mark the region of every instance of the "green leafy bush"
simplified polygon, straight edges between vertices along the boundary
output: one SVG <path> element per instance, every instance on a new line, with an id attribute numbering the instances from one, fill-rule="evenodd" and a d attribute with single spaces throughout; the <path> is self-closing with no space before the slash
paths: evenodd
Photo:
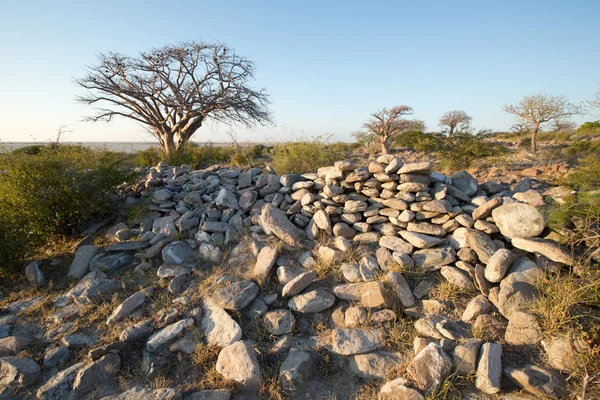
<path id="1" fill-rule="evenodd" d="M 4 242 L 0 250 L 0 259 L 8 264 L 23 257 L 36 246 L 51 240 L 53 236 L 69 234 L 79 222 L 104 217 L 112 211 L 111 198 L 116 186 L 133 178 L 132 165 L 124 154 L 100 150 L 92 150 L 81 146 L 53 144 L 40 148 L 35 151 L 22 151 L 6 152 L 0 156 L 0 238 Z"/>
<path id="2" fill-rule="evenodd" d="M 426 133 L 418 131 L 409 131 L 396 135 L 393 139 L 393 144 L 398 147 L 410 147 L 417 151 L 429 153 L 433 153 L 441 150 L 446 139 L 446 137 L 441 134 L 435 133 Z"/>
<path id="3" fill-rule="evenodd" d="M 447 139 L 443 142 L 442 148 L 439 152 L 442 159 L 442 169 L 454 171 L 469 168 L 475 161 L 479 159 L 498 156 L 506 153 L 508 149 L 498 144 L 483 140 L 468 134 L 459 134 Z"/>
<path id="4" fill-rule="evenodd" d="M 325 137 L 321 136 L 310 139 L 303 139 L 299 141 L 286 143 L 277 145 L 273 148 L 272 155 L 272 166 L 278 174 L 300 173 L 315 172 L 318 168 L 326 166 L 331 166 L 334 162 L 345 158 L 345 152 L 347 147 L 338 143 L 328 143 Z"/>

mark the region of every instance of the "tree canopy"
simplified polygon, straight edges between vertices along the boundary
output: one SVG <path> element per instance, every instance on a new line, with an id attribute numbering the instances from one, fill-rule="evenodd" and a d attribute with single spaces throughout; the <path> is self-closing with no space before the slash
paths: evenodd
<path id="1" fill-rule="evenodd" d="M 265 89 L 255 89 L 248 84 L 254 77 L 255 66 L 253 62 L 236 54 L 232 49 L 223 44 L 192 41 L 158 48 L 142 53 L 136 58 L 116 53 L 99 54 L 97 65 L 87 67 L 87 75 L 75 82 L 88 92 L 78 97 L 76 101 L 90 105 L 98 105 L 97 113 L 86 119 L 92 121 L 110 121 L 116 116 L 127 118 L 140 123 L 159 141 L 162 149 L 167 153 L 177 150 L 188 141 L 206 120 L 253 127 L 257 124 L 268 124 L 272 122 L 268 106 L 270 99 Z"/>

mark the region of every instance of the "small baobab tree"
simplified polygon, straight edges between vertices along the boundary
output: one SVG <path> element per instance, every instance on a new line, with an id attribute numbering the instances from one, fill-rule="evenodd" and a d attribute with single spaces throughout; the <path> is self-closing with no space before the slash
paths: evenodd
<path id="1" fill-rule="evenodd" d="M 588 101 L 588 105 L 592 108 L 600 111 L 600 88 L 595 92 L 594 97 L 594 99 L 590 101 Z"/>
<path id="2" fill-rule="evenodd" d="M 86 119 L 92 121 L 110 121 L 115 116 L 127 118 L 141 124 L 159 141 L 162 149 L 167 154 L 176 151 L 188 142 L 194 133 L 208 120 L 251 127 L 257 124 L 271 124 L 271 117 L 268 110 L 269 96 L 264 89 L 255 89 L 248 84 L 253 78 L 255 67 L 252 61 L 238 55 L 230 48 L 223 44 L 192 41 L 158 48 L 142 53 L 136 58 L 116 53 L 101 54 L 97 65 L 88 67 L 87 75 L 75 82 L 86 90 L 86 94 L 78 97 L 76 101 L 90 105 L 100 105 L 97 114 Z"/>
<path id="3" fill-rule="evenodd" d="M 449 137 L 452 137 L 455 132 L 463 132 L 468 130 L 472 121 L 472 117 L 468 115 L 465 111 L 457 110 L 453 111 L 449 111 L 445 113 L 440 117 L 439 122 L 439 126 L 444 127 L 445 131 L 447 131 Z"/>
<path id="4" fill-rule="evenodd" d="M 362 126 L 367 129 L 368 133 L 376 135 L 382 147 L 382 154 L 390 154 L 391 139 L 398 134 L 415 129 L 416 123 L 414 120 L 409 120 L 402 117 L 413 113 L 413 109 L 408 106 L 403 105 L 390 108 L 384 108 L 372 114 L 371 119 Z"/>
<path id="5" fill-rule="evenodd" d="M 518 103 L 504 106 L 503 110 L 508 113 L 516 116 L 522 124 L 531 127 L 531 152 L 537 153 L 537 147 L 536 138 L 542 124 L 555 120 L 561 120 L 576 115 L 583 113 L 582 105 L 571 103 L 563 96 L 554 96 L 541 93 L 526 96 Z"/>

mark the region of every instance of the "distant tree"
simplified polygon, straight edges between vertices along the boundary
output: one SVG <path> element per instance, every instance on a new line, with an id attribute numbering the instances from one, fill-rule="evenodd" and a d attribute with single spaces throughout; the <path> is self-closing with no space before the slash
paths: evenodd
<path id="1" fill-rule="evenodd" d="M 521 101 L 515 104 L 503 106 L 503 110 L 508 113 L 514 115 L 525 125 L 531 125 L 531 151 L 536 154 L 537 150 L 536 138 L 541 125 L 550 121 L 567 118 L 582 113 L 583 109 L 581 105 L 571 103 L 563 96 L 556 96 L 539 93 L 523 97 Z"/>
<path id="2" fill-rule="evenodd" d="M 595 96 L 593 100 L 589 101 L 588 102 L 589 106 L 596 109 L 600 110 L 600 88 L 595 92 L 594 96 Z"/>
<path id="3" fill-rule="evenodd" d="M 372 114 L 370 120 L 362 126 L 367 129 L 368 133 L 373 134 L 377 136 L 382 147 L 382 154 L 390 154 L 391 139 L 395 136 L 403 132 L 409 131 L 414 129 L 417 123 L 413 120 L 408 120 L 402 117 L 413 113 L 413 108 L 403 105 L 390 108 L 384 108 Z"/>
<path id="4" fill-rule="evenodd" d="M 444 131 L 448 133 L 448 136 L 451 137 L 456 132 L 463 132 L 468 130 L 472 121 L 472 117 L 471 117 L 464 111 L 458 110 L 453 111 L 449 111 L 443 114 L 440 118 L 439 122 L 439 126 L 445 127 Z"/>
<path id="5" fill-rule="evenodd" d="M 116 116 L 124 117 L 142 124 L 160 143 L 162 150 L 167 154 L 180 149 L 207 120 L 253 127 L 256 123 L 263 124 L 271 123 L 271 117 L 267 108 L 269 96 L 264 89 L 254 89 L 249 84 L 255 71 L 254 63 L 243 57 L 236 55 L 232 49 L 223 44 L 191 41 L 175 45 L 169 45 L 141 53 L 137 58 L 115 53 L 101 54 L 97 65 L 88 67 L 88 74 L 75 82 L 87 91 L 87 95 L 77 97 L 77 101 L 86 104 L 101 104 L 106 108 L 100 108 L 95 116 L 86 118 L 91 121 L 109 121 Z"/>
<path id="6" fill-rule="evenodd" d="M 529 131 L 530 129 L 529 125 L 525 123 L 517 123 L 512 126 L 511 125 L 510 131 L 516 133 L 525 133 Z"/>
<path id="7" fill-rule="evenodd" d="M 556 119 L 555 121 L 554 119 L 552 126 L 553 130 L 557 132 L 564 131 L 574 131 L 578 125 L 574 122 L 569 120 L 561 119 Z"/>
<path id="8" fill-rule="evenodd" d="M 356 140 L 357 143 L 362 146 L 365 146 L 372 142 L 376 140 L 377 136 L 374 134 L 362 131 L 356 131 L 351 134 Z"/>

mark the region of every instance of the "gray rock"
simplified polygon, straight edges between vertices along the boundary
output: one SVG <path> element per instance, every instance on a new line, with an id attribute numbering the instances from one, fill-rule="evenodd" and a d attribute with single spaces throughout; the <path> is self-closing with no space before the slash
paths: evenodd
<path id="1" fill-rule="evenodd" d="M 278 255 L 278 250 L 271 246 L 267 245 L 261 249 L 254 267 L 254 278 L 260 283 L 266 280 L 269 274 L 277 259 Z"/>
<path id="2" fill-rule="evenodd" d="M 98 360 L 84 366 L 78 370 L 73 383 L 73 399 L 83 399 L 92 391 L 112 381 L 117 375 L 120 369 L 121 360 L 118 354 L 110 353 Z"/>
<path id="3" fill-rule="evenodd" d="M 495 343 L 484 343 L 481 348 L 476 375 L 476 387 L 483 392 L 487 394 L 493 394 L 498 393 L 501 389 L 502 364 L 501 360 L 502 352 L 502 345 Z"/>
<path id="4" fill-rule="evenodd" d="M 487 264 L 490 258 L 495 254 L 498 249 L 496 245 L 487 234 L 473 229 L 467 229 L 464 236 L 469 247 L 475 251 L 479 259 L 483 264 Z"/>
<path id="5" fill-rule="evenodd" d="M 415 232 L 403 231 L 399 231 L 400 235 L 409 243 L 415 247 L 422 249 L 426 249 L 443 243 L 446 239 L 431 236 L 420 233 Z M 410 252 L 399 250 L 405 253 L 410 254 Z"/>
<path id="6" fill-rule="evenodd" d="M 64 346 L 60 346 L 58 347 L 53 347 L 47 350 L 45 353 L 43 361 L 43 365 L 49 368 L 53 367 L 60 363 L 68 358 L 70 353 L 68 347 Z"/>
<path id="7" fill-rule="evenodd" d="M 457 188 L 468 196 L 472 196 L 476 194 L 478 189 L 478 184 L 477 180 L 466 171 L 461 171 L 451 176 L 452 180 L 452 185 Z"/>
<path id="8" fill-rule="evenodd" d="M 149 400 L 147 399 L 156 400 L 181 400 L 182 396 L 178 390 L 170 388 L 152 389 L 144 388 L 136 386 L 118 395 L 104 397 L 100 400 Z M 222 398 L 214 397 L 190 397 L 188 399 L 192 398 L 195 399 L 219 400 Z M 230 398 L 228 397 L 222 399 L 227 400 Z"/>
<path id="9" fill-rule="evenodd" d="M 453 263 L 456 259 L 456 253 L 451 247 L 447 246 L 446 247 L 426 249 L 415 251 L 412 256 L 416 267 L 420 268 L 426 272 L 438 270 L 445 265 Z"/>
<path id="10" fill-rule="evenodd" d="M 186 396 L 185 400 L 230 400 L 232 394 L 230 390 L 226 389 L 215 389 L 213 390 L 204 390 L 196 392 Z"/>
<path id="11" fill-rule="evenodd" d="M 51 378 L 37 390 L 37 397 L 41 400 L 61 400 L 69 398 L 75 377 L 78 371 L 84 366 L 84 362 L 80 362 L 69 367 L 59 372 Z"/>
<path id="12" fill-rule="evenodd" d="M 506 249 L 499 249 L 489 258 L 487 266 L 485 268 L 485 276 L 486 280 L 493 283 L 497 283 L 501 281 L 510 267 L 517 257 L 510 251 Z"/>
<path id="13" fill-rule="evenodd" d="M 465 322 L 471 322 L 480 315 L 487 314 L 493 309 L 491 304 L 485 295 L 478 295 L 471 300 L 467 305 L 462 315 L 461 320 Z"/>
<path id="14" fill-rule="evenodd" d="M 458 375 L 465 376 L 469 375 L 471 373 L 476 371 L 479 352 L 483 343 L 482 339 L 472 338 L 459 343 L 454 349 L 454 356 L 453 358 L 454 370 Z"/>
<path id="15" fill-rule="evenodd" d="M 41 263 L 37 261 L 33 261 L 27 265 L 25 269 L 25 273 L 26 277 L 31 284 L 35 287 L 40 287 L 45 285 L 45 280 L 44 275 L 40 269 Z"/>
<path id="16" fill-rule="evenodd" d="M 288 307 L 297 312 L 304 313 L 313 313 L 320 312 L 331 307 L 335 301 L 335 296 L 327 290 L 320 287 L 310 291 L 293 297 L 288 301 Z"/>
<path id="17" fill-rule="evenodd" d="M 223 348 L 219 354 L 216 365 L 216 370 L 227 379 L 234 381 L 241 390 L 256 390 L 261 384 L 263 380 L 259 364 L 253 349 L 248 342 L 238 341 Z"/>
<path id="18" fill-rule="evenodd" d="M 194 321 L 190 317 L 169 325 L 151 335 L 147 342 L 146 347 L 147 351 L 153 352 L 157 351 L 160 347 L 166 345 L 172 341 L 186 328 L 193 325 Z"/>
<path id="19" fill-rule="evenodd" d="M 538 239 L 513 238 L 511 242 L 514 247 L 525 251 L 543 256 L 553 261 L 569 265 L 573 265 L 575 261 L 571 255 L 563 249 L 558 244 L 548 240 Z"/>
<path id="20" fill-rule="evenodd" d="M 380 269 L 377 261 L 375 257 L 371 256 L 363 256 L 359 262 L 359 269 L 362 277 L 364 281 L 371 281 L 377 279 Z"/>
<path id="21" fill-rule="evenodd" d="M 301 234 L 300 230 L 291 222 L 287 218 L 285 213 L 281 210 L 267 203 L 262 209 L 261 214 L 261 218 L 264 225 L 277 237 L 292 247 L 296 247 L 300 246 Z"/>
<path id="22" fill-rule="evenodd" d="M 505 338 L 506 342 L 513 345 L 533 345 L 539 343 L 542 336 L 542 332 L 537 319 L 535 315 L 518 311 L 513 313 L 512 313 L 506 329 Z"/>
<path id="23" fill-rule="evenodd" d="M 361 296 L 361 305 L 366 308 L 393 308 L 395 304 L 393 296 L 391 294 L 384 285 L 383 283 L 377 282 L 366 282 L 361 288 L 360 294 Z"/>
<path id="24" fill-rule="evenodd" d="M 454 267 L 450 266 L 445 266 L 440 269 L 440 272 L 445 279 L 456 286 L 461 288 L 467 291 L 475 292 L 476 290 L 473 282 L 469 276 L 464 272 Z"/>
<path id="25" fill-rule="evenodd" d="M 382 348 L 384 344 L 384 341 L 382 332 L 378 330 L 356 329 L 333 329 L 331 333 L 332 351 L 335 353 L 343 355 L 352 355 L 365 353 Z"/>
<path id="26" fill-rule="evenodd" d="M 311 270 L 313 271 L 306 272 L 299 275 L 294 278 L 285 285 L 282 290 L 282 297 L 288 297 L 293 296 L 301 292 L 313 282 L 317 275 L 316 270 Z"/>
<path id="27" fill-rule="evenodd" d="M 366 379 L 384 380 L 389 375 L 390 371 L 393 371 L 406 360 L 402 353 L 389 351 L 379 351 L 377 352 L 362 354 L 357 354 L 349 358 L 348 363 L 349 368 L 352 373 L 359 377 Z"/>
<path id="28" fill-rule="evenodd" d="M 137 292 L 128 298 L 119 305 L 115 309 L 111 315 L 110 315 L 105 323 L 110 324 L 116 322 L 129 315 L 136 309 L 144 303 L 153 292 L 153 287 L 148 287 Z"/>
<path id="29" fill-rule="evenodd" d="M 295 324 L 295 319 L 292 313 L 288 310 L 274 310 L 266 313 L 263 318 L 264 324 L 268 331 L 272 334 L 276 336 L 280 336 L 291 332 Z"/>
<path id="30" fill-rule="evenodd" d="M 538 366 L 529 364 L 519 368 L 504 367 L 504 375 L 519 387 L 539 397 L 561 398 L 567 394 L 567 391 L 565 379 L 559 374 L 545 368 Z"/>
<path id="31" fill-rule="evenodd" d="M 40 377 L 40 366 L 34 361 L 28 358 L 20 357 L 4 357 L 0 359 L 0 388 L 5 387 L 24 387 L 36 382 Z"/>
<path id="32" fill-rule="evenodd" d="M 185 242 L 179 241 L 175 241 L 165 246 L 162 250 L 162 257 L 165 264 L 174 265 L 179 265 L 183 264 L 187 261 L 192 259 L 195 255 L 194 250 L 189 247 Z"/>
<path id="33" fill-rule="evenodd" d="M 205 221 L 202 227 L 202 230 L 206 232 L 212 232 L 210 233 L 219 232 L 224 233 L 228 231 L 231 227 L 230 223 L 225 222 L 213 221 Z"/>
<path id="34" fill-rule="evenodd" d="M 173 218 L 169 216 L 166 217 L 158 218 L 153 221 L 152 232 L 158 235 L 162 233 L 168 237 L 174 236 L 177 232 Z"/>
<path id="35" fill-rule="evenodd" d="M 414 248 L 412 244 L 408 243 L 400 238 L 393 236 L 382 236 L 379 242 L 379 246 L 386 248 L 394 252 L 398 252 L 406 254 L 412 254 Z"/>
<path id="36" fill-rule="evenodd" d="M 529 238 L 537 236 L 542 232 L 545 227 L 545 223 L 544 218 L 536 208 L 527 204 L 519 203 L 506 204 L 494 209 L 492 215 L 495 223 L 498 227 L 503 235 L 509 238 Z"/>
<path id="37" fill-rule="evenodd" d="M 152 322 L 148 318 L 147 320 L 143 320 L 132 325 L 123 330 L 119 338 L 121 341 L 128 342 L 135 342 L 141 340 L 145 340 L 153 331 Z"/>
<path id="38" fill-rule="evenodd" d="M 432 315 L 427 315 L 419 319 L 414 323 L 414 327 L 418 333 L 422 336 L 427 337 L 431 337 L 437 339 L 441 339 L 445 337 L 437 329 L 436 325 L 444 319 L 437 314 L 430 314 Z"/>
<path id="39" fill-rule="evenodd" d="M 287 393 L 295 393 L 301 391 L 303 388 L 309 381 L 312 376 L 313 370 L 313 361 L 309 353 L 302 351 L 291 349 L 286 358 L 282 363 L 279 370 L 279 383 L 281 388 Z"/>
<path id="40" fill-rule="evenodd" d="M 236 210 L 240 210 L 239 202 L 234 194 L 225 188 L 221 188 L 215 200 L 215 204 L 219 207 L 224 208 L 232 208 Z"/>
<path id="41" fill-rule="evenodd" d="M 386 282 L 391 288 L 394 292 L 396 296 L 400 301 L 405 308 L 409 308 L 415 305 L 415 299 L 410 287 L 407 281 L 401 274 L 396 272 L 390 271 L 386 276 Z"/>
<path id="42" fill-rule="evenodd" d="M 439 344 L 435 343 L 430 343 L 424 349 L 420 351 L 410 363 L 407 368 L 407 373 L 415 382 L 417 387 L 424 392 L 430 393 L 440 388 L 443 382 L 449 375 L 452 370 L 452 361 L 445 353 Z"/>
<path id="43" fill-rule="evenodd" d="M 206 300 L 203 305 L 203 315 L 201 323 L 201 327 L 207 340 L 208 344 L 224 347 L 238 341 L 242 338 L 242 331 L 240 327 L 225 310 L 216 305 L 209 300 Z"/>
<path id="44" fill-rule="evenodd" d="M 542 341 L 541 343 L 546 353 L 549 366 L 559 371 L 573 372 L 581 368 L 581 356 L 589 353 L 591 349 L 586 341 L 579 337 L 565 334 L 559 334 L 561 335 L 551 337 Z"/>
<path id="45" fill-rule="evenodd" d="M 408 380 L 403 378 L 398 378 L 388 382 L 382 386 L 378 394 L 377 400 L 425 400 L 425 398 L 416 390 L 407 386 L 410 384 Z"/>
<path id="46" fill-rule="evenodd" d="M 70 267 L 68 274 L 69 277 L 77 278 L 81 278 L 88 273 L 90 263 L 99 251 L 98 247 L 91 245 L 86 245 L 78 248 L 76 252 L 75 257 Z"/>
<path id="47" fill-rule="evenodd" d="M 361 290 L 364 283 L 350 283 L 348 284 L 343 284 L 337 285 L 333 288 L 333 292 L 335 296 L 343 300 L 354 301 L 361 301 Z"/>
<path id="48" fill-rule="evenodd" d="M 216 305 L 227 310 L 241 310 L 251 303 L 257 295 L 259 291 L 259 287 L 251 280 L 244 280 L 231 283 L 213 293 L 211 297 Z"/>

